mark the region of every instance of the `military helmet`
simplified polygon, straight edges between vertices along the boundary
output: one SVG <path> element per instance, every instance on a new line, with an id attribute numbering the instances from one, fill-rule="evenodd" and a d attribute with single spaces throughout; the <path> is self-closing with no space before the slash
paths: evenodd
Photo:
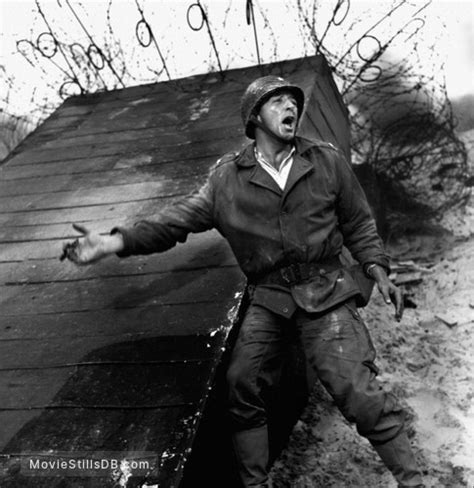
<path id="1" fill-rule="evenodd" d="M 299 120 L 302 113 L 304 105 L 304 92 L 297 86 L 278 76 L 268 75 L 254 80 L 247 88 L 241 100 L 241 114 L 246 136 L 252 139 L 255 138 L 254 124 L 251 119 L 255 116 L 262 105 L 273 95 L 282 90 L 288 91 L 292 93 L 296 100 Z"/>

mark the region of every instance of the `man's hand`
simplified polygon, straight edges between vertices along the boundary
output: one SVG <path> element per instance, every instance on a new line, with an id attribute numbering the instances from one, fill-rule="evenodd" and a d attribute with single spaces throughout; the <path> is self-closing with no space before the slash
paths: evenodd
<path id="1" fill-rule="evenodd" d="M 402 317 L 404 307 L 402 294 L 399 288 L 392 283 L 387 276 L 385 269 L 379 265 L 375 265 L 370 268 L 370 274 L 376 282 L 379 290 L 387 304 L 393 303 L 395 310 L 395 317 L 397 321 L 400 321 Z"/>
<path id="2" fill-rule="evenodd" d="M 73 228 L 84 236 L 72 242 L 66 243 L 63 247 L 63 253 L 60 258 L 61 260 L 68 259 L 78 265 L 84 265 L 96 262 L 110 254 L 118 252 L 123 249 L 123 239 L 120 233 L 112 235 L 103 236 L 97 233 L 92 232 L 84 226 L 77 224 L 73 224 Z"/>

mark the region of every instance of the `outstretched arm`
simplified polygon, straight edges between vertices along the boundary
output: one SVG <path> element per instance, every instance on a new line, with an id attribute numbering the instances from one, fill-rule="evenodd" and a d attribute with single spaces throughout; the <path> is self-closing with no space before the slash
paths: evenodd
<path id="1" fill-rule="evenodd" d="M 89 231 L 85 226 L 73 224 L 74 228 L 84 236 L 71 243 L 64 244 L 62 259 L 68 259 L 79 265 L 93 263 L 111 254 L 116 254 L 120 257 L 166 251 L 172 247 L 178 242 L 184 242 L 189 233 L 203 232 L 213 227 L 213 206 L 212 187 L 209 178 L 201 188 L 177 202 L 159 211 L 152 222 L 147 220 L 137 222 L 134 226 L 129 228 L 115 227 L 109 235 L 103 235 Z"/>

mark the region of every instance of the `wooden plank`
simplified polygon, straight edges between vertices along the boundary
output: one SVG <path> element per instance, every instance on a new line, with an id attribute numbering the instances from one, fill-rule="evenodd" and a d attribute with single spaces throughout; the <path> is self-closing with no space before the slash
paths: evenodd
<path id="1" fill-rule="evenodd" d="M 334 136 L 334 141 L 338 147 L 342 148 L 343 144 L 347 143 L 345 130 L 344 129 L 346 124 L 343 124 L 343 119 L 338 117 L 338 105 L 335 98 L 333 98 L 333 94 L 329 84 L 328 77 L 316 79 L 316 83 L 319 88 L 319 95 L 318 99 L 321 108 L 322 114 L 331 129 L 331 131 Z"/>
<path id="2" fill-rule="evenodd" d="M 336 136 L 331 128 L 329 121 L 325 117 L 323 106 L 321 100 L 320 101 L 321 94 L 317 88 L 313 93 L 309 102 L 308 115 L 323 136 L 322 139 L 323 140 L 337 144 Z"/>
<path id="3" fill-rule="evenodd" d="M 347 145 L 348 129 L 346 121 L 340 110 L 340 100 L 336 96 L 333 88 L 329 81 L 329 72 L 323 63 L 317 68 L 318 76 L 307 74 L 300 80 L 300 86 L 309 86 L 305 91 L 307 95 L 307 100 L 306 109 L 300 127 L 299 133 L 305 137 L 314 138 L 314 137 L 331 142 L 345 150 Z"/>
<path id="4" fill-rule="evenodd" d="M 69 175 L 85 173 L 90 174 L 90 173 L 113 170 L 115 166 L 122 158 L 113 155 L 112 156 L 94 157 L 87 159 L 69 159 L 52 162 L 44 162 L 40 164 L 33 163 L 16 166 L 9 164 L 5 164 L 0 167 L 1 180 L 6 182 L 14 180 L 43 177 L 49 177 L 53 175 Z M 124 161 L 136 161 L 137 165 L 151 165 L 154 160 L 151 154 L 142 153 L 141 155 L 130 155 L 126 158 L 123 158 Z M 42 181 L 38 181 L 39 188 Z"/>
<path id="5" fill-rule="evenodd" d="M 42 123 L 40 128 L 34 131 L 21 146 L 21 151 L 35 143 L 53 138 L 57 139 L 58 134 L 62 135 L 66 132 L 71 131 L 80 135 L 93 135 L 94 131 L 83 126 L 85 121 L 92 120 L 99 122 L 108 121 L 109 127 L 103 126 L 103 132 L 109 132 L 111 127 L 121 127 L 126 130 L 132 127 L 136 129 L 143 127 L 142 123 L 150 124 L 150 119 L 144 120 L 144 116 L 154 115 L 154 120 L 159 121 L 158 127 L 162 127 L 166 124 L 175 125 L 180 119 L 192 122 L 197 119 L 196 113 L 200 115 L 201 122 L 208 112 L 211 117 L 217 118 L 213 115 L 226 106 L 226 100 L 233 99 L 238 102 L 240 98 L 241 92 L 234 89 L 230 91 L 224 86 L 221 94 L 216 94 L 213 90 L 212 99 L 212 110 L 206 111 L 196 111 L 202 101 L 206 101 L 206 96 L 202 91 L 186 94 L 184 99 L 177 105 L 176 100 L 176 93 L 161 95 L 158 99 L 151 97 L 140 99 L 119 100 L 115 101 L 97 100 L 93 105 L 83 106 L 68 106 L 67 102 L 60 107 Z M 139 127 L 134 124 L 128 126 L 123 124 L 125 117 L 139 123 Z M 218 117 L 224 118 L 230 113 L 227 107 L 227 113 L 219 113 Z M 233 111 L 234 116 L 238 116 L 238 108 Z M 118 126 L 114 125 L 118 118 Z M 198 124 L 191 124 L 198 128 Z M 238 103 L 234 105 L 238 107 Z"/>
<path id="6" fill-rule="evenodd" d="M 146 97 L 140 100 L 130 100 L 111 102 L 100 102 L 92 108 L 82 109 L 78 113 L 76 108 L 60 108 L 54 117 L 49 118 L 44 126 L 45 130 L 50 130 L 54 128 L 60 128 L 62 124 L 69 124 L 71 120 L 83 119 L 84 123 L 76 124 L 76 128 L 81 132 L 89 125 L 92 119 L 100 125 L 107 120 L 113 123 L 117 120 L 126 118 L 137 121 L 142 117 L 159 121 L 166 125 L 180 123 L 186 121 L 209 120 L 220 116 L 225 117 L 231 114 L 239 114 L 239 102 L 246 86 L 242 84 L 239 90 L 224 90 L 217 92 L 204 90 L 196 93 L 189 93 L 177 95 L 173 94 L 164 95 L 158 98 Z"/>
<path id="7" fill-rule="evenodd" d="M 331 98 L 335 100 L 337 104 L 337 108 L 336 112 L 341 115 L 345 122 L 348 128 L 349 126 L 349 111 L 339 91 L 334 79 L 332 75 L 332 69 L 328 64 L 325 58 L 319 56 L 318 61 L 320 67 L 319 71 L 327 82 L 328 86 L 327 92 L 332 94 Z M 350 143 L 350 140 L 346 141 Z"/>
<path id="8" fill-rule="evenodd" d="M 136 156 L 140 154 L 147 154 L 152 151 L 154 153 L 154 157 L 162 161 L 170 161 L 188 159 L 195 159 L 225 151 L 227 147 L 237 144 L 242 138 L 242 134 L 235 134 L 234 137 L 227 137 L 216 139 L 206 142 L 190 140 L 184 143 L 170 146 L 165 145 L 156 138 L 151 138 L 138 141 L 128 141 L 102 144 L 98 142 L 96 145 L 88 145 L 76 147 L 55 149 L 40 149 L 21 152 L 10 160 L 8 165 L 19 165 L 37 163 L 48 163 L 58 161 L 67 161 L 71 159 L 82 159 L 103 156 L 122 156 L 126 154 L 132 154 Z"/>
<path id="9" fill-rule="evenodd" d="M 74 230 L 71 222 L 57 224 L 23 225 L 4 226 L 0 228 L 0 243 L 7 244 L 13 244 L 19 242 L 28 242 L 50 240 L 56 240 L 73 239 L 77 238 L 79 234 Z M 137 216 L 131 216 L 120 219 L 111 219 L 105 218 L 101 220 L 93 221 L 81 221 L 76 223 L 81 223 L 95 232 L 104 233 L 108 232 L 115 226 L 131 226 L 135 221 Z"/>
<path id="10" fill-rule="evenodd" d="M 11 450 L 5 451 L 4 449 L 21 428 L 36 417 L 40 416 L 40 412 L 36 410 L 16 410 L 12 411 L 0 411 L 0 453 L 8 455 L 16 452 Z M 5 479 L 1 480 L 5 482 Z"/>
<path id="11" fill-rule="evenodd" d="M 101 219 L 94 221 L 69 220 L 62 224 L 49 226 L 35 225 L 24 227 L 5 227 L 8 236 L 8 229 L 24 230 L 25 239 L 18 238 L 15 242 L 14 237 L 6 237 L 5 242 L 0 242 L 0 264 L 25 261 L 27 266 L 22 269 L 25 270 L 30 264 L 37 266 L 38 262 L 27 263 L 30 261 L 36 261 L 40 259 L 56 259 L 61 255 L 63 245 L 67 241 L 79 237 L 79 233 L 72 228 L 71 221 L 84 223 L 90 230 L 102 233 L 109 233 L 113 227 L 120 226 L 131 227 L 135 222 L 144 219 L 153 220 L 156 215 L 155 211 L 138 213 L 125 220 L 122 213 L 121 218 Z M 207 254 L 218 252 L 220 244 L 204 237 L 210 249 L 202 249 Z M 188 254 L 193 261 L 194 252 L 188 247 L 183 254 Z M 100 269 L 103 263 L 99 263 L 96 269 Z M 166 259 L 170 259 L 174 254 L 167 255 Z M 182 253 L 179 245 L 177 253 Z M 201 263 L 207 260 L 201 257 Z M 1 277 L 6 279 L 6 274 Z M 58 270 L 65 269 L 64 266 Z M 216 233 L 211 235 L 215 237 Z M 188 239 L 192 238 L 191 234 Z M 75 214 L 71 211 L 71 215 Z"/>
<path id="12" fill-rule="evenodd" d="M 176 363 L 148 364 L 144 361 L 139 364 L 97 364 L 80 366 L 69 369 L 69 374 L 60 379 L 54 372 L 64 368 L 15 371 L 0 371 L 0 410 L 38 408 L 51 406 L 84 407 L 140 407 L 147 408 L 195 403 L 199 403 L 205 391 L 213 365 L 211 360 L 191 361 Z M 81 392 L 71 390 L 67 396 L 63 394 L 60 399 L 54 398 L 60 388 L 73 375 L 82 375 L 82 381 L 88 382 L 89 392 L 86 398 Z M 153 338 L 146 339 L 153 342 Z M 113 343 L 108 347 L 114 347 Z"/>
<path id="13" fill-rule="evenodd" d="M 97 205 L 67 209 L 54 210 L 56 209 L 36 211 L 37 210 L 10 213 L 0 214 L 0 224 L 8 226 L 33 225 L 68 223 L 80 221 L 93 221 L 105 219 L 122 219 L 126 215 L 132 215 L 138 218 L 151 217 L 158 210 L 163 207 L 176 201 L 185 194 L 174 197 L 169 197 L 150 199 L 136 202 L 118 203 L 103 205 Z M 0 244 L 0 256 L 11 254 L 17 254 L 14 249 L 9 249 L 9 245 L 5 248 Z"/>
<path id="14" fill-rule="evenodd" d="M 102 205 L 131 202 L 175 196 L 192 192 L 197 186 L 196 180 L 184 178 L 162 181 L 143 182 L 136 184 L 113 185 L 96 188 L 84 188 L 71 191 L 59 191 L 51 193 L 22 196 L 16 196 L 0 197 L 0 214 L 27 210 L 46 210 L 66 208 L 76 208 L 85 206 Z"/>
<path id="15" fill-rule="evenodd" d="M 242 94 L 242 86 L 246 84 L 240 80 L 233 81 L 227 80 L 223 83 L 219 78 L 218 83 L 213 83 L 207 88 L 205 79 L 193 83 L 186 79 L 185 86 L 176 82 L 167 86 L 163 82 L 111 91 L 70 98 L 58 109 L 58 116 L 86 115 L 92 112 L 109 111 L 128 103 L 138 106 L 153 104 L 193 98 L 209 93 L 218 98 L 225 95 L 230 97 L 234 94 L 239 98 Z"/>
<path id="16" fill-rule="evenodd" d="M 125 452 L 155 452 L 157 457 L 157 468 L 152 472 L 154 482 L 164 486 L 177 487 L 187 451 L 191 444 L 195 422 L 200 410 L 194 406 L 178 406 L 174 408 L 154 410 L 117 410 L 63 409 L 47 410 L 20 428 L 5 446 L 2 452 L 13 454 L 29 452 L 93 452 L 104 452 L 115 453 L 118 457 Z M 72 478 L 36 478 L 22 477 L 22 488 L 58 488 L 68 486 L 71 481 L 82 481 Z M 87 487 L 92 488 L 112 488 L 110 477 L 106 480 L 102 479 L 87 478 Z M 10 412 L 0 413 L 0 419 L 11 417 Z M 87 394 L 85 387 L 81 385 L 83 396 Z"/>
<path id="17" fill-rule="evenodd" d="M 164 185 L 176 185 L 176 181 L 181 179 L 186 179 L 188 184 L 198 186 L 204 182 L 208 167 L 212 163 L 202 164 L 202 171 L 198 168 L 192 168 L 186 175 L 180 174 L 175 177 L 159 176 L 151 178 L 150 173 L 133 169 L 122 169 L 91 173 L 84 173 L 73 175 L 63 175 L 27 178 L 16 180 L 15 184 L 10 181 L 0 180 L 0 194 L 4 197 L 13 197 L 17 196 L 53 194 L 60 192 L 71 191 L 75 191 L 85 189 L 93 189 L 110 186 L 119 187 L 126 185 L 136 185 L 136 184 L 153 182 Z"/>
<path id="18" fill-rule="evenodd" d="M 229 324 L 216 324 L 211 335 L 171 335 L 159 336 L 150 334 L 144 337 L 136 337 L 125 342 L 123 337 L 97 336 L 92 340 L 88 337 L 79 336 L 69 337 L 66 344 L 62 337 L 49 337 L 45 339 L 38 339 L 34 341 L 0 341 L 1 356 L 0 365 L 0 373 L 19 372 L 24 371 L 33 373 L 39 370 L 48 370 L 67 369 L 74 372 L 77 368 L 115 367 L 119 368 L 162 367 L 172 375 L 173 364 L 178 368 L 187 367 L 195 363 L 197 368 L 200 362 L 208 362 L 214 360 L 216 353 L 221 346 L 227 332 L 226 328 Z M 25 349 L 30 345 L 28 354 L 25 358 Z M 33 343 L 35 348 L 30 348 Z"/>
<path id="19" fill-rule="evenodd" d="M 323 140 L 324 136 L 322 132 L 321 133 L 318 126 L 317 126 L 308 112 L 307 110 L 303 115 L 299 126 L 298 135 L 311 139 L 315 139 L 315 138 Z"/>
<path id="20" fill-rule="evenodd" d="M 100 173 L 107 172 L 113 179 L 118 172 L 128 171 L 132 174 L 144 175 L 150 179 L 171 178 L 177 177 L 185 172 L 190 176 L 201 174 L 225 152 L 219 150 L 214 154 L 207 155 L 200 158 L 169 161 L 162 161 L 155 157 L 153 153 L 142 153 L 138 155 L 113 156 L 84 159 L 72 159 L 50 163 L 32 164 L 17 166 L 3 166 L 0 182 L 5 182 L 9 187 L 23 184 L 20 180 L 29 179 L 36 179 L 38 188 L 42 187 L 43 179 L 51 178 L 51 175 L 60 176 L 69 176 L 74 178 L 78 175 L 83 175 L 84 178 L 90 178 L 92 182 L 96 177 L 101 178 Z M 16 181 L 15 185 L 11 185 L 10 181 Z"/>
<path id="21" fill-rule="evenodd" d="M 125 106 L 114 112 L 109 110 L 99 114 L 94 113 L 81 119 L 77 118 L 62 118 L 50 119 L 38 130 L 28 137 L 15 152 L 22 152 L 26 149 L 44 144 L 57 138 L 93 135 L 95 128 L 98 135 L 104 135 L 121 131 L 136 132 L 136 137 L 140 137 L 140 131 L 153 128 L 156 133 L 164 132 L 173 135 L 173 129 L 184 131 L 183 135 L 196 133 L 196 137 L 207 130 L 215 130 L 223 126 L 237 126 L 240 120 L 239 107 L 240 98 L 231 100 L 224 98 L 217 103 L 203 97 L 202 101 L 196 100 L 183 101 L 184 110 L 176 107 L 176 103 L 167 110 L 163 110 L 159 107 L 142 106 L 135 110 Z M 213 110 L 209 111 L 212 105 Z"/>
<path id="22" fill-rule="evenodd" d="M 332 102 L 333 112 L 338 133 L 338 145 L 345 154 L 347 161 L 351 162 L 351 134 L 348 109 L 345 105 L 341 96 L 338 91 L 332 76 L 326 76 L 326 80 L 327 84 L 326 89 L 326 93 Z M 330 73 L 329 68 L 328 71 Z"/>
<path id="23" fill-rule="evenodd" d="M 58 331 L 66 343 L 71 340 L 78 337 L 87 338 L 94 340 L 100 337 L 118 338 L 133 340 L 151 336 L 167 335 L 180 336 L 193 334 L 206 336 L 213 332 L 217 326 L 228 324 L 228 312 L 229 296 L 224 295 L 211 302 L 145 306 L 128 309 L 108 309 L 89 311 L 71 311 L 59 313 L 26 315 L 20 310 L 17 315 L 2 317 L 2 342 L 22 341 L 27 349 L 35 346 L 36 341 L 52 339 L 58 336 Z"/>
<path id="24" fill-rule="evenodd" d="M 24 145 L 16 150 L 14 154 L 55 139 L 53 137 L 64 136 L 71 137 L 92 135 L 96 128 L 99 135 L 131 130 L 135 131 L 138 139 L 140 131 L 153 127 L 157 133 L 167 133 L 173 136 L 173 131 L 179 131 L 185 134 L 202 131 L 206 129 L 211 131 L 216 129 L 219 125 L 228 127 L 237 126 L 240 119 L 239 111 L 234 108 L 239 106 L 239 101 L 235 100 L 233 110 L 222 111 L 218 114 L 213 114 L 208 116 L 200 115 L 199 106 L 195 113 L 184 114 L 179 118 L 174 111 L 168 113 L 153 111 L 149 111 L 145 113 L 125 114 L 121 117 L 111 118 L 91 116 L 91 120 L 87 119 L 72 122 L 68 119 L 60 119 L 50 122 L 30 139 L 26 140 Z"/>
<path id="25" fill-rule="evenodd" d="M 62 253 L 63 246 L 66 242 L 61 239 L 54 239 L 50 240 L 40 240 L 34 241 L 12 242 L 1 244 L 0 242 L 0 263 L 5 263 L 20 262 L 26 260 L 36 261 L 37 260 L 45 260 L 59 259 Z M 71 238 L 76 238 L 80 234 L 71 232 Z"/>
<path id="26" fill-rule="evenodd" d="M 53 259 L 33 260 L 27 260 L 20 262 L 0 262 L 0 283 L 8 286 L 52 282 L 87 280 L 104 277 L 152 274 L 170 272 L 176 269 L 182 270 L 199 269 L 207 267 L 225 267 L 237 265 L 235 259 L 226 241 L 218 235 L 216 231 L 190 235 L 185 245 L 178 245 L 164 253 L 160 253 L 144 256 L 134 256 L 123 260 L 113 256 L 89 266 L 77 266 L 67 261 L 59 261 L 57 252 L 61 252 L 64 241 L 50 244 L 56 254 Z"/>
<path id="27" fill-rule="evenodd" d="M 82 282 L 51 283 L 10 287 L 3 287 L 0 299 L 3 316 L 48 313 L 58 313 L 72 311 L 87 311 L 105 309 L 117 309 L 181 303 L 208 302 L 219 299 L 223 293 L 231 293 L 231 290 L 239 289 L 238 283 L 242 283 L 242 276 L 240 270 L 233 268 L 213 268 L 205 270 L 195 270 L 130 277 L 114 277 Z"/>
<path id="28" fill-rule="evenodd" d="M 0 180 L 0 194 L 4 197 L 9 197 L 23 195 L 40 195 L 48 193 L 51 194 L 64 191 L 74 191 L 76 190 L 98 188 L 112 185 L 116 187 L 123 185 L 129 185 L 143 183 L 152 181 L 166 185 L 172 183 L 180 176 L 185 178 L 196 185 L 204 179 L 192 173 L 205 174 L 210 163 L 203 165 L 201 172 L 197 169 L 192 169 L 185 175 L 181 174 L 176 178 L 167 177 L 158 175 L 151 180 L 150 174 L 144 171 L 139 171 L 130 168 L 90 173 L 85 173 L 47 176 L 39 177 L 29 177 L 16 180 L 14 185 L 11 180 Z"/>
<path id="29" fill-rule="evenodd" d="M 163 124 L 153 127 L 148 126 L 141 129 L 126 127 L 121 130 L 112 130 L 111 126 L 102 131 L 90 132 L 83 134 L 79 131 L 64 133 L 61 138 L 51 136 L 33 141 L 36 147 L 40 147 L 42 149 L 53 148 L 76 147 L 86 145 L 96 144 L 99 137 L 102 144 L 109 143 L 131 141 L 144 141 L 154 138 L 163 146 L 168 146 L 183 143 L 191 139 L 197 141 L 207 141 L 228 136 L 232 136 L 236 133 L 242 133 L 242 124 L 239 116 L 225 117 L 216 117 L 216 123 L 211 126 L 203 127 L 203 124 L 196 124 L 195 128 L 190 127 L 186 132 L 176 130 L 176 123 L 171 124 L 167 129 Z"/>
<path id="30" fill-rule="evenodd" d="M 167 367 L 171 368 L 173 364 L 186 366 L 190 363 L 198 363 L 214 360 L 217 351 L 221 346 L 231 324 L 224 314 L 220 314 L 223 318 L 223 323 L 214 322 L 214 326 L 205 334 L 192 333 L 192 335 L 179 334 L 169 335 L 169 331 L 162 335 L 155 333 L 134 337 L 124 342 L 125 338 L 106 335 L 95 335 L 93 342 L 79 331 L 75 336 L 68 336 L 67 344 L 59 335 L 43 338 L 0 341 L 2 353 L 0 371 L 4 373 L 11 371 L 27 371 L 87 368 L 101 366 L 135 367 L 140 366 Z M 34 348 L 26 359 L 24 356 L 24 348 L 34 344 Z M 182 314 L 178 306 L 175 311 Z"/>

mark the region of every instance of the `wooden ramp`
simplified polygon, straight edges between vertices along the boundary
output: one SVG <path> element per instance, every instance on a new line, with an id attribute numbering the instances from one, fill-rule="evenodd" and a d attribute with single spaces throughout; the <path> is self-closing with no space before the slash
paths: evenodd
<path id="1" fill-rule="evenodd" d="M 141 486 L 146 479 L 161 487 L 178 486 L 210 394 L 232 327 L 237 324 L 246 282 L 223 239 L 214 231 L 189 237 L 188 242 L 162 254 L 120 260 L 113 257 L 88 268 L 58 261 L 64 240 L 75 238 L 71 222 L 82 223 L 95 231 L 107 232 L 115 225 L 128 225 L 140 218 L 152 218 L 155 212 L 196 188 L 204 180 L 208 169 L 223 153 L 238 149 L 246 143 L 240 119 L 240 97 L 248 83 L 263 73 L 283 74 L 304 88 L 309 100 L 299 133 L 332 141 L 349 153 L 347 115 L 323 58 L 316 57 L 226 72 L 225 78 L 212 74 L 69 99 L 19 146 L 0 168 L 0 454 L 0 486 L 43 487 L 112 487 L 118 476 L 108 473 L 106 478 L 59 472 L 49 479 L 24 467 L 29 455 L 53 453 L 147 453 L 153 467 L 129 478 L 125 486 Z"/>

